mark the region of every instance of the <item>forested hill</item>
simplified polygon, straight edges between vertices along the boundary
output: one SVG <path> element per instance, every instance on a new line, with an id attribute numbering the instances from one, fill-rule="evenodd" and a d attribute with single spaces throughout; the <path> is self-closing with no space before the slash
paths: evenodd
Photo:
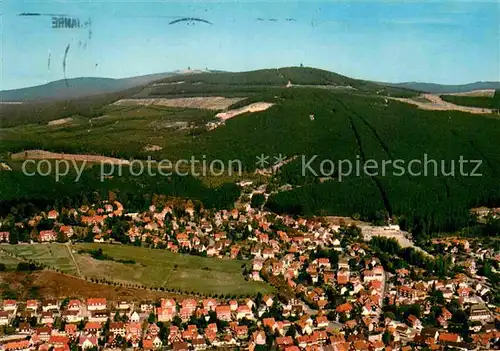
<path id="1" fill-rule="evenodd" d="M 325 70 L 307 67 L 282 67 L 284 68 L 266 69 L 243 72 L 220 72 L 202 73 L 194 75 L 182 75 L 169 77 L 157 82 L 159 84 L 179 83 L 190 84 L 203 84 L 209 86 L 225 87 L 229 86 L 232 87 L 236 86 L 241 87 L 249 86 L 272 87 L 281 87 L 285 86 L 289 83 L 296 86 L 321 86 L 325 88 L 343 88 L 383 95 L 406 96 L 412 96 L 416 94 L 416 91 L 410 89 L 395 87 L 380 83 L 376 83 L 359 79 L 355 79 Z"/>

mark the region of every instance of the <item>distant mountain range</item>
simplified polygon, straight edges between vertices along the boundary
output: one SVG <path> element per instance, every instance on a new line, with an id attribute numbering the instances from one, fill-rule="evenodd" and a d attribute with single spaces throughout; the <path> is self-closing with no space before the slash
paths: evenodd
<path id="1" fill-rule="evenodd" d="M 33 101 L 48 101 L 73 99 L 109 93 L 112 93 L 147 84 L 153 81 L 165 78 L 180 73 L 172 72 L 153 74 L 119 79 L 96 77 L 85 77 L 59 80 L 42 85 L 18 89 L 0 91 L 0 101 L 6 102 L 15 101 L 20 101 L 24 102 Z"/>
<path id="2" fill-rule="evenodd" d="M 147 84 L 157 80 L 161 80 L 172 76 L 193 73 L 203 74 L 204 73 L 220 73 L 224 71 L 202 71 L 191 70 L 187 71 L 180 71 L 160 73 L 119 79 L 96 77 L 86 77 L 55 81 L 42 85 L 25 88 L 0 91 L 0 102 L 7 102 L 51 101 L 74 99 L 103 94 L 112 93 Z M 410 82 L 396 83 L 392 83 L 372 82 L 381 85 L 432 93 L 455 93 L 486 89 L 500 89 L 500 82 L 479 82 L 461 85 L 444 85 L 429 83 Z M 314 82 L 309 82 L 309 84 L 314 84 Z M 316 82 L 317 85 L 322 82 Z"/>
<path id="3" fill-rule="evenodd" d="M 500 82 L 488 81 L 490 82 L 478 82 L 460 85 L 445 85 L 430 83 L 413 82 L 393 83 L 379 83 L 390 86 L 403 88 L 420 91 L 437 94 L 442 93 L 459 93 L 472 91 L 476 90 L 495 89 L 495 90 L 500 89 Z"/>

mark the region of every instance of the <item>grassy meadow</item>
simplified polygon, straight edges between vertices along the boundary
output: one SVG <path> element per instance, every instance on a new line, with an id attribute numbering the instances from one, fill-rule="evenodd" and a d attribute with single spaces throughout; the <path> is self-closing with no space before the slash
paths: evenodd
<path id="1" fill-rule="evenodd" d="M 149 287 L 159 288 L 161 287 L 189 293 L 212 294 L 249 295 L 272 291 L 272 287 L 264 283 L 245 280 L 242 271 L 247 262 L 236 260 L 225 260 L 186 255 L 174 253 L 164 250 L 149 249 L 125 245 L 114 245 L 91 243 L 82 243 L 69 246 L 74 252 L 75 261 L 81 273 L 84 277 Z M 65 273 L 76 275 L 77 270 L 65 244 L 52 243 L 50 244 L 27 244 L 4 246 L 2 248 L 27 260 L 33 260 L 58 269 Z M 77 253 L 81 250 L 100 249 L 115 261 L 94 259 L 87 253 Z M 116 260 L 132 260 L 136 263 L 121 263 Z M 0 255 L 0 263 L 5 259 Z"/>
<path id="2" fill-rule="evenodd" d="M 65 245 L 56 243 L 49 243 L 45 244 L 23 244 L 2 246 L 2 249 L 24 260 L 32 260 L 43 264 L 51 268 L 56 269 L 69 274 L 76 274 L 76 267 L 69 253 L 68 249 Z"/>
<path id="3" fill-rule="evenodd" d="M 2 245 L 4 246 L 0 246 L 0 263 L 4 264 L 8 270 L 15 270 L 18 264 L 24 260 L 19 258 L 10 256 L 10 255 L 3 251 L 4 247 L 8 246 L 6 245 Z"/>

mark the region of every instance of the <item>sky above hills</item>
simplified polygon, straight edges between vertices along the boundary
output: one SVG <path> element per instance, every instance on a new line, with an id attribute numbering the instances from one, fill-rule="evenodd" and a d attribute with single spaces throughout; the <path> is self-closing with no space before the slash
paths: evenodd
<path id="1" fill-rule="evenodd" d="M 236 71 L 299 65 L 321 68 L 357 78 L 389 82 L 422 81 L 446 84 L 458 84 L 484 80 L 500 81 L 500 2 L 427 1 L 413 2 L 356 2 L 268 1 L 264 2 L 168 1 L 88 0 L 40 0 L 36 1 L 4 0 L 1 6 L 2 56 L 1 89 L 12 89 L 41 84 L 64 78 L 63 62 L 66 55 L 66 77 L 96 76 L 117 78 L 191 68 Z M 52 28 L 52 16 L 60 14 L 78 18 L 83 28 Z M 210 21 L 212 25 L 200 22 L 168 23 L 183 17 L 195 17 Z M 18 16 L 22 13 L 38 13 L 40 16 Z M 90 18 L 92 25 L 83 26 Z"/>

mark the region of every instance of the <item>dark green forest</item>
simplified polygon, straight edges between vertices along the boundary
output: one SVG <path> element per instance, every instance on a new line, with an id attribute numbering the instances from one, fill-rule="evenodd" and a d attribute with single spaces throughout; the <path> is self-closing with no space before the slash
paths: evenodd
<path id="1" fill-rule="evenodd" d="M 150 205 L 155 194 L 164 194 L 168 196 L 193 199 L 201 201 L 208 208 L 232 208 L 235 201 L 240 194 L 237 185 L 228 183 L 216 188 L 207 188 L 198 180 L 190 176 L 174 176 L 170 177 L 145 175 L 136 177 L 124 172 L 123 176 L 100 181 L 100 170 L 98 166 L 83 172 L 79 182 L 74 182 L 74 179 L 64 179 L 58 182 L 51 176 L 40 176 L 28 177 L 19 172 L 0 172 L 0 216 L 6 216 L 10 213 L 20 220 L 31 216 L 38 212 L 54 208 L 60 209 L 64 208 L 78 207 L 84 204 L 91 204 L 108 198 L 110 192 L 114 193 L 118 201 L 130 212 L 142 210 Z"/>

